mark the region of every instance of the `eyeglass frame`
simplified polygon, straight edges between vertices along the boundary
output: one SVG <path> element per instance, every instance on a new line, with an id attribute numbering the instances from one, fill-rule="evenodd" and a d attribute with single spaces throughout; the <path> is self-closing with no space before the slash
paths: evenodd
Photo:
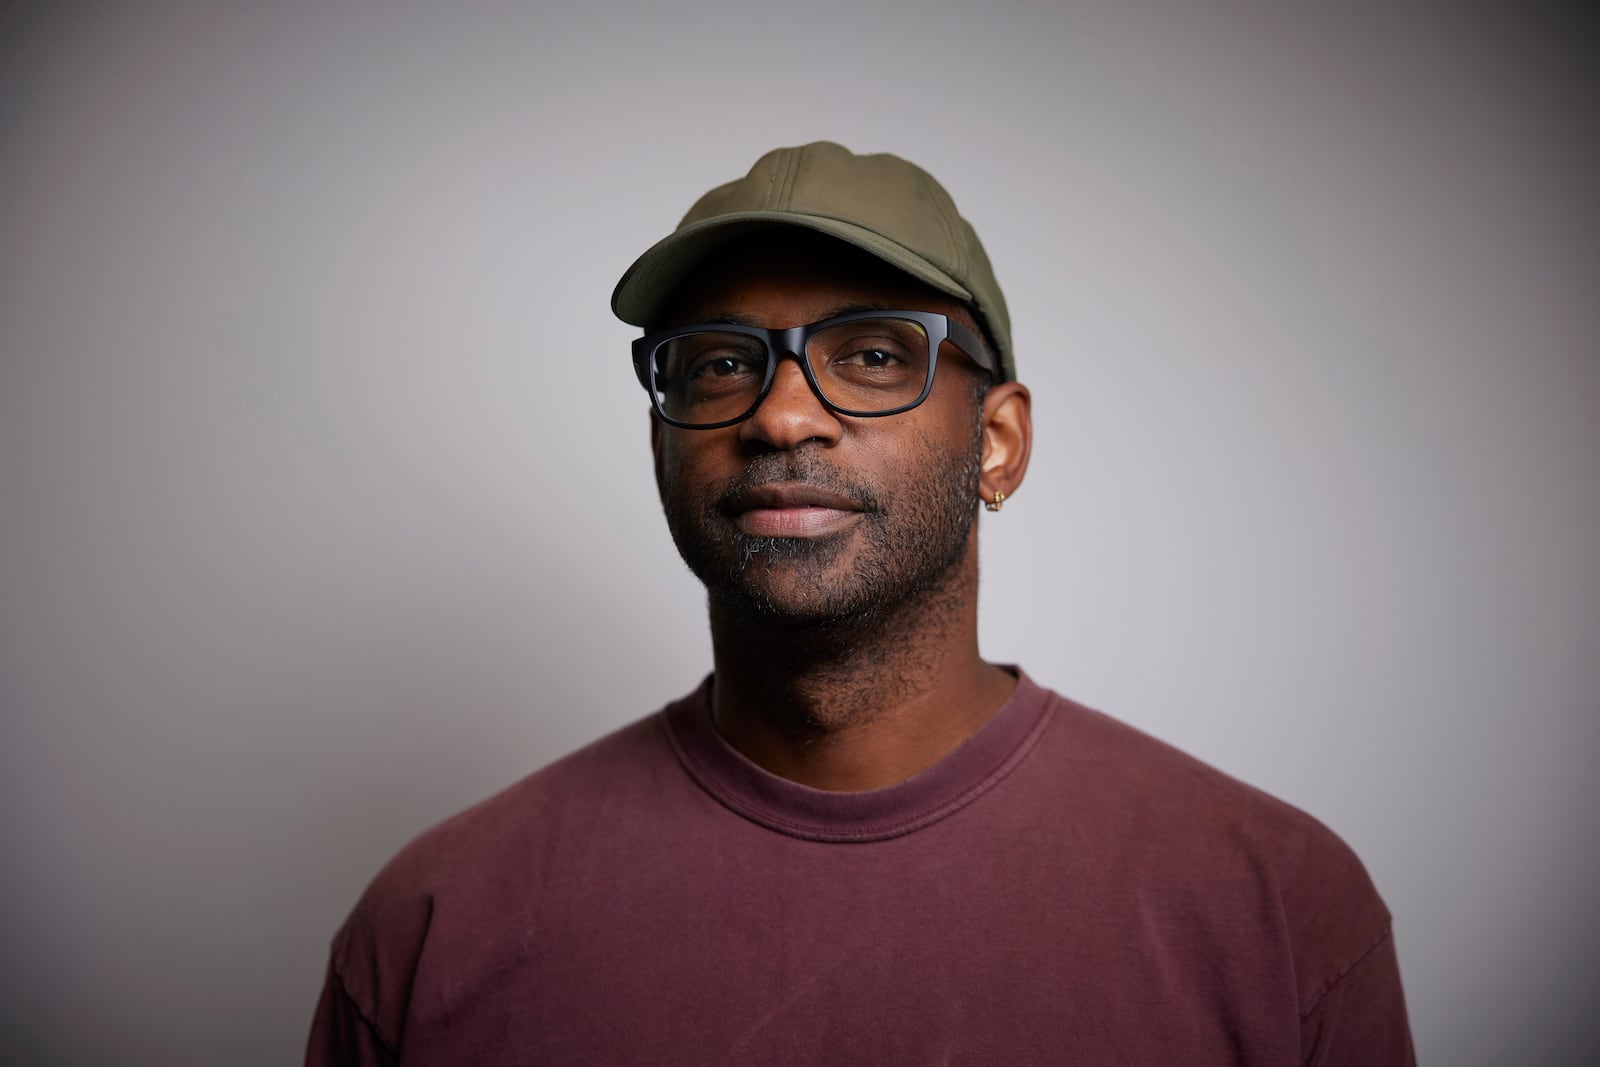
<path id="1" fill-rule="evenodd" d="M 870 309 L 834 316 L 805 325 L 778 329 L 731 323 L 704 323 L 669 328 L 644 335 L 631 343 L 635 375 L 650 397 L 655 414 L 669 425 L 688 430 L 712 430 L 734 425 L 751 418 L 769 395 L 779 363 L 786 358 L 795 358 L 809 387 L 827 411 L 852 418 L 878 418 L 904 413 L 922 404 L 931 393 L 937 370 L 939 349 L 946 340 L 986 372 L 996 373 L 988 347 L 975 332 L 945 313 L 895 309 Z M 894 317 L 915 322 L 922 327 L 929 344 L 928 370 L 920 395 L 907 403 L 884 411 L 859 411 L 841 407 L 827 398 L 804 351 L 812 336 L 824 330 L 854 321 Z M 663 344 L 676 338 L 706 332 L 735 333 L 763 340 L 767 357 L 762 384 L 749 408 L 736 417 L 711 423 L 686 423 L 663 412 L 658 390 L 653 385 L 653 355 Z"/>

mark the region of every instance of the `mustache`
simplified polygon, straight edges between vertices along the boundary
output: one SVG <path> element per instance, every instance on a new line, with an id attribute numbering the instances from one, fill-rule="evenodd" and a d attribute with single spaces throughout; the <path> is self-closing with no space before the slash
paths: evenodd
<path id="1" fill-rule="evenodd" d="M 740 475 L 724 486 L 715 503 L 716 510 L 728 515 L 734 510 L 736 498 L 754 489 L 776 483 L 804 484 L 846 497 L 863 513 L 876 513 L 881 510 L 878 497 L 868 488 L 848 479 L 813 452 L 799 451 L 766 454 L 754 457 Z"/>

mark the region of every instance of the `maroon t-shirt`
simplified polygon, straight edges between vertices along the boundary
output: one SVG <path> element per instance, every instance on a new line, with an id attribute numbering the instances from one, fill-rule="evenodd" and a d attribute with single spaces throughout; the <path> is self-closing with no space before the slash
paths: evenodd
<path id="1" fill-rule="evenodd" d="M 857 794 L 817 791 L 768 774 L 729 748 L 712 727 L 706 688 L 571 755 L 420 836 L 382 869 L 338 934 L 306 1061 L 310 1064 L 1023 1064 L 1400 1064 L 1414 1062 L 1387 912 L 1354 854 L 1316 820 L 1112 719 L 1042 689 L 1023 676 L 1010 700 L 957 751 L 901 785 Z"/>

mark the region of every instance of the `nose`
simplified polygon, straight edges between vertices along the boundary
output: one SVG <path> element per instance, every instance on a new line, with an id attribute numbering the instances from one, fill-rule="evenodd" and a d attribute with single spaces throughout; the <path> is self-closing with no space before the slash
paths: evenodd
<path id="1" fill-rule="evenodd" d="M 811 387 L 797 357 L 790 355 L 779 359 L 770 389 L 753 414 L 739 426 L 741 441 L 764 444 L 780 450 L 790 450 L 812 439 L 831 444 L 837 440 L 843 428 L 839 418 L 825 406 Z"/>

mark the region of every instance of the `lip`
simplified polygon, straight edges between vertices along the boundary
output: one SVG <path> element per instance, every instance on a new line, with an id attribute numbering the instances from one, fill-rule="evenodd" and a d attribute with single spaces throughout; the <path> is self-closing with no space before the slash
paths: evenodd
<path id="1" fill-rule="evenodd" d="M 741 491 L 733 497 L 728 508 L 735 524 L 743 533 L 751 536 L 797 538 L 815 538 L 838 532 L 858 520 L 861 513 L 857 504 L 844 495 L 804 483 L 773 483 Z"/>

